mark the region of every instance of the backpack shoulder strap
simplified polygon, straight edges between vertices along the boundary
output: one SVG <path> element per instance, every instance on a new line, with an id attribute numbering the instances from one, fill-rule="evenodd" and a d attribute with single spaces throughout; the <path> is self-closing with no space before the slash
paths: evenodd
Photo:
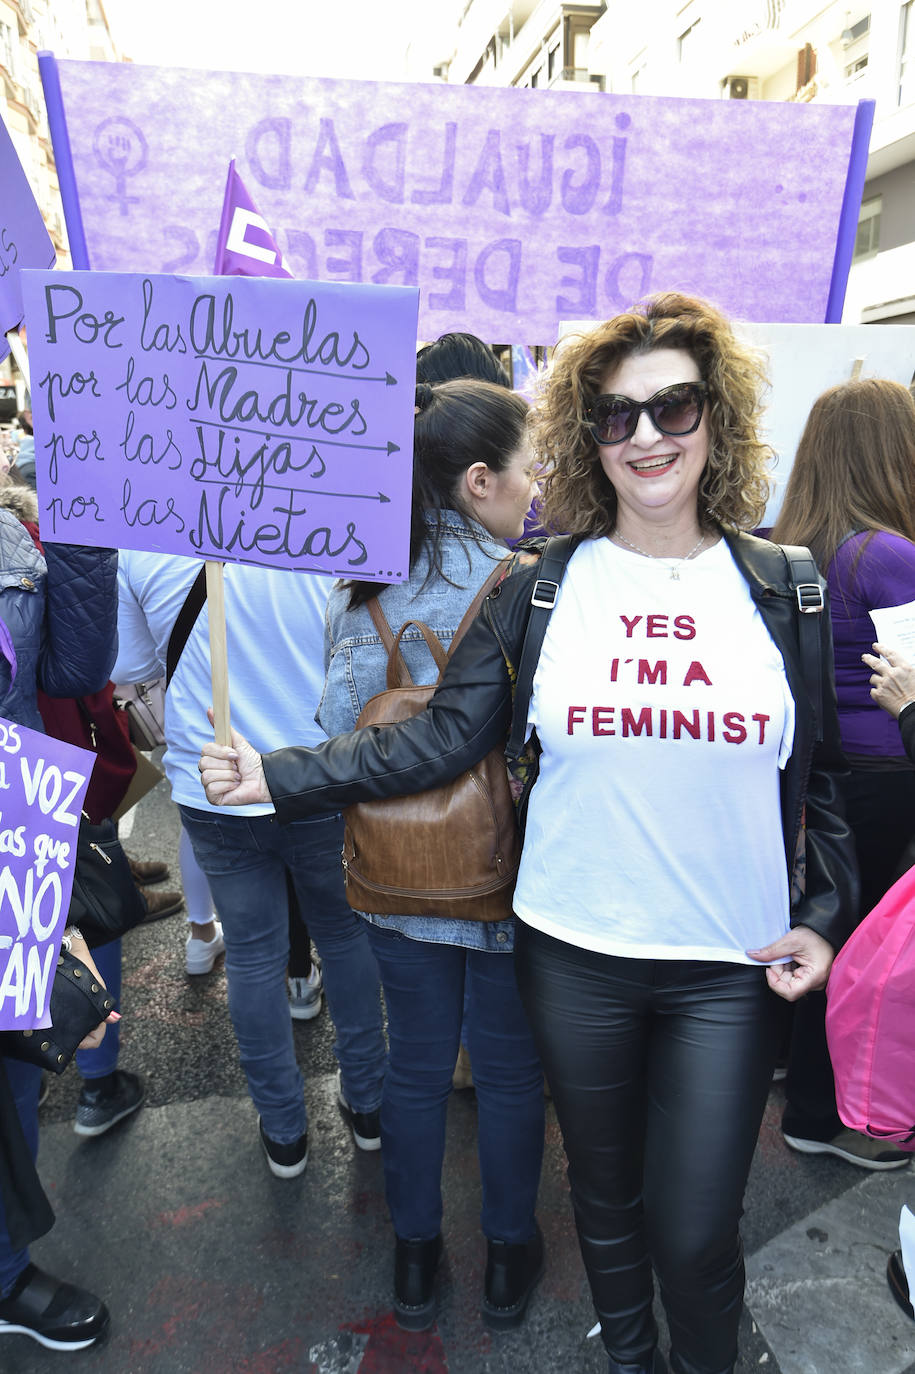
<path id="1" fill-rule="evenodd" d="M 803 546 L 780 545 L 788 565 L 790 586 L 797 599 L 797 624 L 802 672 L 806 688 L 815 712 L 815 732 L 817 743 L 823 739 L 823 670 L 819 616 L 824 613 L 825 604 L 819 571 L 809 550 Z"/>
<path id="2" fill-rule="evenodd" d="M 202 564 L 173 626 L 166 650 L 166 688 L 170 683 L 190 634 L 206 600 L 206 564 Z"/>
<path id="3" fill-rule="evenodd" d="M 572 553 L 581 541 L 579 536 L 562 535 L 549 538 L 544 547 L 531 593 L 530 612 L 518 666 L 513 705 L 512 725 L 505 753 L 510 760 L 518 758 L 524 750 L 528 709 L 536 670 L 547 626 L 558 595 L 560 585 Z"/>
<path id="4" fill-rule="evenodd" d="M 478 614 L 483 602 L 490 593 L 506 576 L 512 559 L 508 556 L 497 563 L 479 589 L 474 598 L 467 608 L 455 632 L 448 650 L 448 657 L 450 657 Z"/>

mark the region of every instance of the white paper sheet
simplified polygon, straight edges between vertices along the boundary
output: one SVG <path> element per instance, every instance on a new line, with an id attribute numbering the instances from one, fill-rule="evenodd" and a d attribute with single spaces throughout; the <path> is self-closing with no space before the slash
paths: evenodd
<path id="1" fill-rule="evenodd" d="M 915 662 L 915 601 L 899 606 L 871 610 L 869 613 L 876 630 L 875 640 L 887 647 L 898 651 L 910 662 Z"/>

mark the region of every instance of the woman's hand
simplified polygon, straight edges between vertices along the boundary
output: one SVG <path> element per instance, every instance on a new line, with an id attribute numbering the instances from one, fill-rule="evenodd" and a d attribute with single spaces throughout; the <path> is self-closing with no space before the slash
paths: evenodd
<path id="1" fill-rule="evenodd" d="M 792 962 L 773 965 L 766 968 L 766 976 L 771 990 L 789 1002 L 797 1000 L 808 992 L 825 987 L 835 954 L 833 947 L 828 941 L 808 927 L 799 924 L 779 939 L 763 949 L 746 951 L 750 958 L 763 962 L 788 957 Z"/>
<path id="2" fill-rule="evenodd" d="M 231 733 L 232 746 L 224 746 L 211 741 L 203 747 L 198 767 L 208 801 L 213 805 L 249 805 L 271 801 L 264 774 L 260 755 L 241 734 L 233 729 Z M 214 724 L 214 715 L 212 709 L 207 712 L 210 723 Z"/>
<path id="3" fill-rule="evenodd" d="M 71 933 L 70 942 L 70 951 L 75 958 L 85 965 L 100 986 L 105 987 L 105 983 L 94 962 L 84 939 L 80 936 Z M 77 1048 L 83 1050 L 99 1048 L 106 1033 L 106 1022 L 113 1023 L 121 1019 L 119 1013 L 113 1011 L 106 1019 L 84 1037 Z"/>
<path id="4" fill-rule="evenodd" d="M 862 660 L 871 671 L 871 696 L 875 703 L 897 720 L 904 705 L 915 700 L 915 668 L 896 651 L 879 644 L 873 644 L 874 654 L 862 654 Z"/>

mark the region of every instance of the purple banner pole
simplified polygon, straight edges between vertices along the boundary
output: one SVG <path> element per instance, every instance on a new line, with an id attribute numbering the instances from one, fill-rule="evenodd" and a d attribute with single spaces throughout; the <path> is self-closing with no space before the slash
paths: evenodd
<path id="1" fill-rule="evenodd" d="M 57 62 L 53 52 L 41 51 L 37 55 L 58 179 L 68 236 L 72 264 L 75 269 L 89 269 L 90 263 L 78 195 L 69 136 L 65 116 Z"/>
<path id="2" fill-rule="evenodd" d="M 875 113 L 875 100 L 860 100 L 857 105 L 848 170 L 837 236 L 836 248 L 824 323 L 841 323 L 849 273 L 852 263 L 866 173 L 870 139 Z"/>

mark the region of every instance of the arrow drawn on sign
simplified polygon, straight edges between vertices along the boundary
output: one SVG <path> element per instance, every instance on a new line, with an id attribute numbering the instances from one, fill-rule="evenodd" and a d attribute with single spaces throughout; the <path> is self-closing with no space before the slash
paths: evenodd
<path id="1" fill-rule="evenodd" d="M 276 490 L 300 496 L 313 495 L 351 499 L 363 499 L 375 501 L 382 503 L 390 503 L 391 499 L 380 491 L 376 494 L 365 494 L 350 492 L 337 492 L 286 486 L 281 484 L 271 484 L 258 481 L 254 483 L 238 482 L 234 484 L 235 495 L 240 495 L 245 488 Z M 226 482 L 222 479 L 207 479 L 199 478 L 195 480 L 201 484 L 227 486 Z"/>
<path id="2" fill-rule="evenodd" d="M 383 376 L 365 376 L 349 373 L 330 372 L 323 369 L 318 369 L 303 367 L 297 367 L 290 364 L 275 363 L 260 359 L 250 358 L 244 358 L 245 365 L 253 365 L 269 367 L 290 372 L 297 372 L 331 378 L 359 382 L 383 382 L 386 387 L 397 385 L 397 379 L 387 371 Z M 219 355 L 195 354 L 197 359 L 205 359 L 220 362 L 226 362 Z"/>
<path id="3" fill-rule="evenodd" d="M 321 436 L 316 440 L 312 437 L 277 431 L 277 437 L 284 441 L 294 441 L 361 450 L 387 452 L 388 455 L 401 451 L 400 446 L 392 441 L 380 445 L 364 444 L 330 440 Z M 199 425 L 205 425 L 225 430 L 230 430 L 263 436 L 269 440 L 269 436 L 264 430 L 230 424 L 226 422 L 207 421 L 198 419 L 193 422 Z"/>

